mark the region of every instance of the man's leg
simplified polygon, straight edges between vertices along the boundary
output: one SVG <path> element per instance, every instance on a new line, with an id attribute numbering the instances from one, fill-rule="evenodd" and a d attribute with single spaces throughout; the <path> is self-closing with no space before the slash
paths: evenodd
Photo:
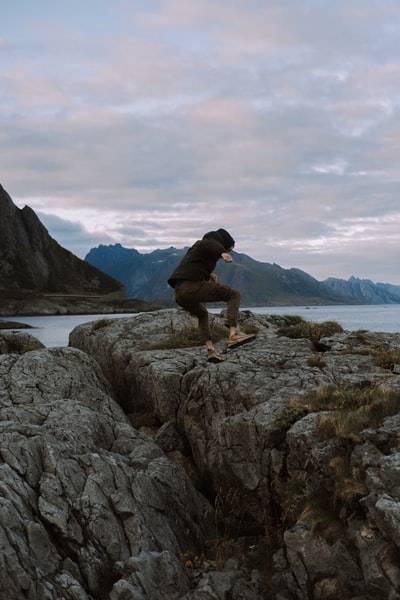
<path id="1" fill-rule="evenodd" d="M 175 292 L 175 297 L 176 303 L 193 316 L 197 317 L 201 342 L 205 344 L 210 362 L 221 362 L 225 359 L 217 353 L 212 340 L 209 324 L 209 315 L 207 310 L 201 303 L 201 301 L 207 301 L 207 294 L 204 295 L 203 282 L 184 282 Z"/>
<path id="2" fill-rule="evenodd" d="M 228 348 L 233 348 L 243 344 L 254 339 L 255 335 L 248 335 L 238 332 L 237 325 L 241 297 L 239 291 L 226 285 L 213 282 L 184 282 L 176 291 L 175 298 L 177 303 L 194 316 L 198 317 L 200 333 L 203 342 L 209 351 L 213 348 L 209 326 L 208 312 L 201 302 L 216 302 L 225 301 L 227 304 L 227 315 L 226 324 L 229 329 L 229 335 Z"/>
<path id="3" fill-rule="evenodd" d="M 208 311 L 200 302 L 198 295 L 198 290 L 201 285 L 201 282 L 185 282 L 178 287 L 175 292 L 175 299 L 176 303 L 193 316 L 197 317 L 198 321 L 201 340 L 204 344 L 211 336 L 210 333 Z"/>
<path id="4" fill-rule="evenodd" d="M 240 331 L 237 326 L 241 295 L 239 291 L 223 284 L 210 282 L 203 284 L 202 288 L 198 290 L 198 296 L 203 301 L 213 302 L 214 301 L 227 301 L 227 315 L 226 324 L 229 329 L 228 349 L 232 349 L 242 345 L 255 339 L 255 334 L 246 334 Z"/>
<path id="5" fill-rule="evenodd" d="M 239 291 L 226 285 L 212 282 L 199 282 L 195 284 L 196 288 L 191 295 L 191 299 L 199 303 L 206 302 L 220 302 L 222 301 L 227 303 L 227 314 L 226 325 L 230 328 L 237 328 L 237 322 L 241 296 Z M 183 293 L 187 288 L 184 288 Z"/>

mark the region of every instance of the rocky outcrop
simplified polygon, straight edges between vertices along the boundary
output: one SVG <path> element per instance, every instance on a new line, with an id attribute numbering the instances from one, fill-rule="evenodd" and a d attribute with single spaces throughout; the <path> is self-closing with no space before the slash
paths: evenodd
<path id="1" fill-rule="evenodd" d="M 33 336 L 28 333 L 17 331 L 19 332 L 9 331 L 0 331 L 0 354 L 22 354 L 34 350 L 44 348 L 43 344 Z"/>
<path id="2" fill-rule="evenodd" d="M 1 401 L 0 405 L 1 453 L 0 477 L 1 495 L 0 526 L 0 600 L 19 600 L 23 598 L 41 600 L 109 598 L 115 600 L 130 598 L 181 598 L 190 590 L 189 578 L 179 554 L 185 552 L 191 555 L 213 534 L 213 507 L 195 488 L 179 462 L 170 460 L 156 443 L 145 433 L 134 429 L 114 399 L 112 390 L 95 361 L 83 352 L 68 347 L 0 356 Z"/>
<path id="3" fill-rule="evenodd" d="M 400 459 L 399 444 L 400 404 L 400 335 L 344 332 L 316 340 L 292 339 L 278 335 L 278 327 L 289 324 L 287 318 L 241 313 L 241 324 L 259 328 L 256 341 L 227 353 L 223 364 L 207 364 L 203 348 L 156 349 L 154 345 L 195 324 L 183 311 L 165 310 L 123 319 L 108 319 L 81 325 L 70 334 L 70 347 L 0 355 L 2 445 L 0 533 L 0 600 L 23 598 L 123 600 L 152 599 L 217 600 L 400 599 L 399 541 L 400 537 Z M 218 342 L 219 351 L 225 352 L 225 342 Z"/>
<path id="4" fill-rule="evenodd" d="M 216 507 L 217 536 L 223 557 L 240 556 L 249 570 L 257 566 L 265 585 L 264 596 L 278 599 L 367 598 L 400 598 L 399 546 L 400 520 L 400 495 L 397 487 L 399 459 L 398 427 L 400 415 L 400 366 L 395 361 L 379 367 L 376 361 L 376 350 L 383 347 L 396 361 L 400 345 L 400 336 L 395 334 L 342 333 L 317 341 L 279 337 L 275 330 L 285 319 L 242 313 L 242 327 L 249 321 L 258 325 L 259 333 L 255 342 L 226 354 L 226 361 L 219 365 L 208 365 L 202 348 L 170 350 L 146 350 L 144 345 L 164 338 L 192 322 L 182 311 L 172 310 L 106 324 L 101 328 L 91 324 L 79 327 L 70 335 L 70 343 L 84 350 L 99 362 L 135 428 L 149 432 L 162 447 L 165 442 L 165 431 L 173 431 L 175 435 L 167 437 L 166 451 L 183 455 L 200 490 Z M 365 429 L 321 435 L 321 418 L 335 411 L 313 411 L 301 404 L 301 398 L 331 386 L 338 396 L 348 390 L 361 395 L 363 390 L 392 390 L 395 400 L 394 414 L 380 421 L 377 415 Z"/>

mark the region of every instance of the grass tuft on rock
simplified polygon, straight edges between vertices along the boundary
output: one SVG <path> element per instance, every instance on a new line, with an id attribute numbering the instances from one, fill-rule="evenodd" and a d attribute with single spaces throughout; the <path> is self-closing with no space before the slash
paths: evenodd
<path id="1" fill-rule="evenodd" d="M 305 395 L 295 397 L 290 401 L 289 414 L 302 415 L 313 412 L 321 412 L 318 418 L 318 431 L 322 439 L 354 437 L 367 427 L 379 427 L 385 418 L 400 413 L 400 393 L 384 386 L 347 386 L 339 384 L 328 384 L 320 387 Z"/>
<path id="2" fill-rule="evenodd" d="M 145 345 L 143 349 L 147 350 L 166 349 L 172 349 L 194 347 L 201 345 L 198 328 L 196 325 L 189 325 L 167 337 Z M 216 322 L 211 322 L 210 327 L 212 339 L 216 343 L 224 339 L 227 339 L 228 331 L 226 327 Z"/>
<path id="3" fill-rule="evenodd" d="M 334 334 L 343 332 L 344 330 L 340 324 L 334 321 L 325 321 L 320 323 L 308 321 L 297 315 L 285 315 L 285 318 L 288 323 L 287 325 L 279 328 L 277 332 L 278 336 L 285 336 L 294 339 L 305 338 L 315 342 L 319 341 L 323 337 L 329 336 Z"/>
<path id="4" fill-rule="evenodd" d="M 194 324 L 183 327 L 183 329 L 156 341 L 143 346 L 143 350 L 172 349 L 194 347 L 201 345 L 198 327 Z M 228 328 L 220 322 L 213 320 L 210 323 L 211 336 L 214 343 L 217 343 L 221 341 L 227 341 L 228 337 Z M 247 323 L 240 327 L 244 333 L 257 333 L 257 327 L 251 323 Z"/>

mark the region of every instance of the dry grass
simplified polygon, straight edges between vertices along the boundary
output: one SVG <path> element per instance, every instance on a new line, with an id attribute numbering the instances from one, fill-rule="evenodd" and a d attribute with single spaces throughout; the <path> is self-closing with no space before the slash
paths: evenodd
<path id="1" fill-rule="evenodd" d="M 332 504 L 326 495 L 320 494 L 308 500 L 299 518 L 308 523 L 312 534 L 324 538 L 329 544 L 345 537 L 345 532 L 344 527 L 337 514 L 332 508 Z"/>
<path id="2" fill-rule="evenodd" d="M 320 354 L 313 354 L 308 360 L 307 362 L 308 366 L 313 367 L 319 368 L 321 370 L 325 368 L 326 366 L 326 362 Z"/>
<path id="3" fill-rule="evenodd" d="M 147 344 L 142 348 L 146 350 L 184 348 L 193 347 L 201 345 L 198 327 L 194 325 L 190 325 L 175 333 L 169 336 L 150 344 Z M 228 331 L 226 327 L 214 321 L 210 323 L 210 327 L 212 338 L 215 343 L 227 338 Z"/>
<path id="4" fill-rule="evenodd" d="M 350 514 L 360 510 L 359 500 L 366 495 L 368 491 L 364 481 L 365 473 L 356 468 L 350 467 L 350 453 L 343 450 L 329 462 L 329 474 L 318 472 L 311 474 L 304 474 L 290 478 L 286 481 L 278 480 L 275 484 L 277 498 L 282 510 L 284 520 L 289 526 L 300 519 L 306 522 L 310 528 L 311 533 L 322 537 L 330 543 L 345 538 L 345 529 L 343 525 L 343 519 Z"/>
<path id="5" fill-rule="evenodd" d="M 255 323 L 244 323 L 240 325 L 240 330 L 247 334 L 257 334 L 259 330 L 259 329 Z"/>
<path id="6" fill-rule="evenodd" d="M 307 500 L 315 494 L 316 490 L 312 481 L 297 477 L 292 477 L 285 481 L 277 479 L 274 483 L 274 488 L 277 494 L 278 499 L 285 521 L 291 524 L 295 522 L 306 506 Z"/>
<path id="7" fill-rule="evenodd" d="M 177 332 L 153 343 L 147 344 L 143 346 L 143 350 L 170 349 L 195 347 L 201 345 L 198 327 L 195 325 L 190 325 Z M 228 339 L 228 328 L 216 320 L 212 320 L 210 323 L 211 336 L 214 343 L 217 343 Z M 247 323 L 240 327 L 244 333 L 257 333 L 258 329 L 254 324 Z"/>
<path id="8" fill-rule="evenodd" d="M 359 467 L 352 466 L 350 458 L 354 445 L 360 442 L 360 433 L 363 429 L 380 427 L 385 418 L 400 412 L 400 392 L 383 386 L 348 386 L 339 383 L 322 386 L 306 395 L 293 398 L 285 416 L 293 422 L 295 415 L 299 418 L 308 413 L 317 413 L 316 426 L 320 441 L 336 440 L 337 454 L 330 462 L 327 470 L 304 473 L 285 481 L 279 480 L 275 485 L 276 496 L 282 510 L 284 521 L 293 523 L 300 518 L 307 521 L 313 534 L 321 536 L 329 542 L 339 539 L 344 535 L 342 525 L 343 520 L 352 513 L 362 510 L 360 501 L 368 492 L 365 482 L 365 472 Z"/>
<path id="9" fill-rule="evenodd" d="M 253 494 L 240 488 L 220 489 L 215 499 L 215 526 L 216 538 L 206 543 L 209 550 L 207 554 L 212 557 L 216 569 L 221 570 L 228 559 L 233 557 L 237 559 L 243 571 L 249 576 L 254 569 L 258 570 L 262 578 L 266 578 L 271 568 L 273 554 L 277 548 L 277 539 L 281 540 L 281 529 L 279 523 L 279 535 L 277 524 L 272 522 L 267 510 L 263 511 L 265 521 L 263 529 L 248 516 L 260 509 L 259 501 L 255 498 Z"/>
<path id="10" fill-rule="evenodd" d="M 327 321 L 319 323 L 306 320 L 299 316 L 295 316 L 285 315 L 285 319 L 290 323 L 287 326 L 281 327 L 277 330 L 278 335 L 288 337 L 292 339 L 305 338 L 315 342 L 319 341 L 323 337 L 332 335 L 336 333 L 340 333 L 344 331 L 341 325 L 334 321 Z"/>
<path id="11" fill-rule="evenodd" d="M 92 323 L 92 331 L 95 331 L 105 327 L 109 326 L 112 321 L 111 319 L 103 318 L 98 320 L 97 320 Z"/>
<path id="12" fill-rule="evenodd" d="M 395 364 L 400 364 L 400 349 L 396 348 L 383 348 L 375 350 L 374 354 L 376 365 L 386 369 L 392 369 Z"/>
<path id="13" fill-rule="evenodd" d="M 382 368 L 392 370 L 396 364 L 400 364 L 400 348 L 392 348 L 386 344 L 379 343 L 375 343 L 364 336 L 362 332 L 355 336 L 360 342 L 365 344 L 365 347 L 356 349 L 347 348 L 343 351 L 344 353 L 355 354 L 373 357 L 376 365 Z"/>
<path id="14" fill-rule="evenodd" d="M 369 427 L 378 428 L 385 418 L 400 412 L 400 393 L 383 386 L 378 386 L 370 388 L 362 389 L 335 390 L 329 395 L 322 395 L 324 402 L 325 410 L 331 411 L 320 415 L 317 422 L 317 426 L 321 439 L 338 438 L 347 438 L 357 440 L 360 432 Z"/>
<path id="15" fill-rule="evenodd" d="M 365 483 L 365 470 L 358 467 L 351 467 L 350 464 L 349 454 L 344 453 L 332 459 L 329 464 L 333 486 L 333 494 L 332 501 L 333 507 L 343 515 L 348 514 L 357 510 L 359 505 L 359 500 L 367 494 L 368 490 Z"/>
<path id="16" fill-rule="evenodd" d="M 308 413 L 315 412 L 324 412 L 318 417 L 317 427 L 321 440 L 332 438 L 342 438 L 357 439 L 358 434 L 364 429 L 371 427 L 375 428 L 380 426 L 384 418 L 391 416 L 400 412 L 400 393 L 383 386 L 364 387 L 329 384 L 320 387 L 305 395 L 293 397 L 283 418 L 289 424 Z"/>

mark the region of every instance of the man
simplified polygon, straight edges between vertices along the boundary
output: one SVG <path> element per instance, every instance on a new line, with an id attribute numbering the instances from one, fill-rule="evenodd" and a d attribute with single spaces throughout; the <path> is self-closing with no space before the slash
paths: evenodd
<path id="1" fill-rule="evenodd" d="M 208 361 L 218 363 L 225 359 L 216 351 L 211 338 L 208 311 L 201 303 L 223 301 L 227 302 L 227 314 L 226 325 L 229 329 L 228 349 L 234 348 L 254 339 L 255 334 L 247 335 L 239 331 L 237 325 L 240 302 L 240 292 L 226 285 L 219 284 L 217 276 L 214 271 L 217 261 L 221 258 L 227 263 L 231 263 L 233 259 L 230 253 L 234 249 L 235 242 L 231 235 L 224 229 L 219 229 L 207 233 L 190 248 L 168 280 L 169 285 L 175 289 L 175 302 L 192 315 L 198 318 L 201 341 L 206 345 Z"/>

